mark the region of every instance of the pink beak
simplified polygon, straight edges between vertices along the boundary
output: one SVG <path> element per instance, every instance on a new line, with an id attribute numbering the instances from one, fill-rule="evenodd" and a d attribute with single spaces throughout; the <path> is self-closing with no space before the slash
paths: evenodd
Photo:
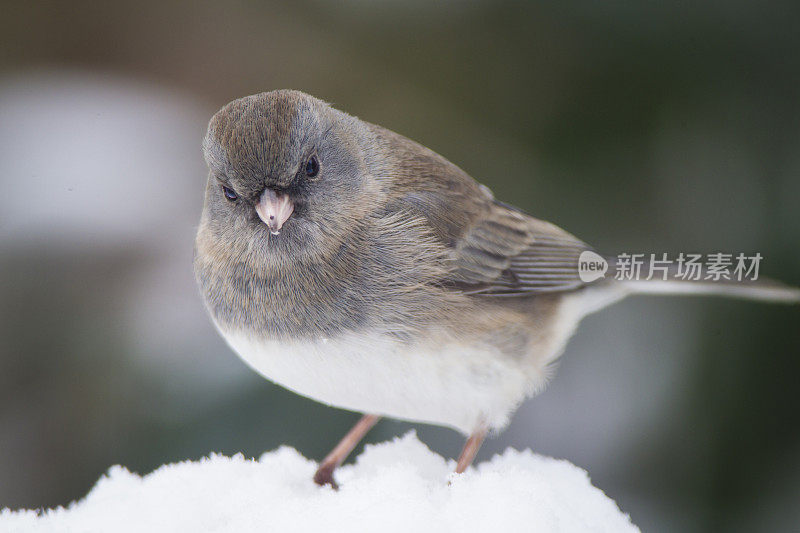
<path id="1" fill-rule="evenodd" d="M 294 209 L 294 205 L 288 195 L 277 192 L 271 189 L 265 189 L 261 195 L 255 207 L 260 218 L 264 223 L 268 225 L 271 234 L 278 235 L 282 226 L 291 215 Z"/>

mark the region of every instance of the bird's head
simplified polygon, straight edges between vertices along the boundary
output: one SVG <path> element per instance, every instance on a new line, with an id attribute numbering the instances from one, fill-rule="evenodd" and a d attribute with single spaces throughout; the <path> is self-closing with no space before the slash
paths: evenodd
<path id="1" fill-rule="evenodd" d="M 204 155 L 210 171 L 207 184 L 204 211 L 198 242 L 198 249 L 208 240 L 217 248 L 226 244 L 239 249 L 256 249 L 277 259 L 290 257 L 296 259 L 309 254 L 323 254 L 338 249 L 351 231 L 374 207 L 379 191 L 367 168 L 361 147 L 368 132 L 360 120 L 333 109 L 327 104 L 299 91 L 279 90 L 241 98 L 226 105 L 212 117 L 203 144 Z"/>

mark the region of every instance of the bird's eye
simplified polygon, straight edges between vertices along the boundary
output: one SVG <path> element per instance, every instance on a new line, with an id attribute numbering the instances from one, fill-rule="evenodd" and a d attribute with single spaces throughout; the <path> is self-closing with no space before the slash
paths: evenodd
<path id="1" fill-rule="evenodd" d="M 311 156 L 307 162 L 305 169 L 305 172 L 308 177 L 314 177 L 318 174 L 319 170 L 319 163 L 316 156 Z"/>
<path id="2" fill-rule="evenodd" d="M 231 188 L 224 186 L 222 186 L 223 192 L 227 200 L 231 201 L 232 202 L 237 200 L 238 196 L 235 191 L 234 192 Z"/>

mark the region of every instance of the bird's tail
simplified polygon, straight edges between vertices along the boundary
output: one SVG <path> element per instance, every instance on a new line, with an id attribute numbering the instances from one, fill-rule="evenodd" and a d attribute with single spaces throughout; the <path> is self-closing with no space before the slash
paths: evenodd
<path id="1" fill-rule="evenodd" d="M 579 272 L 583 271 L 585 258 L 587 270 L 581 274 L 588 290 L 577 291 L 572 298 L 566 299 L 568 311 L 580 318 L 609 306 L 630 295 L 643 294 L 678 295 L 712 295 L 790 304 L 800 302 L 800 289 L 768 278 L 758 276 L 756 272 L 747 272 L 747 277 L 735 269 L 731 273 L 725 272 L 718 276 L 716 272 L 698 272 L 690 270 L 683 264 L 658 264 L 641 259 L 637 267 L 631 269 L 631 264 L 622 264 L 623 256 L 611 257 L 587 252 L 587 256 L 580 259 Z M 584 279 L 583 275 L 590 275 L 594 280 Z"/>
<path id="2" fill-rule="evenodd" d="M 693 281 L 673 279 L 663 280 L 633 280 L 620 282 L 631 294 L 696 295 L 712 295 L 780 303 L 800 303 L 800 289 L 769 278 L 761 278 L 753 281 L 733 281 L 729 280 L 711 281 Z"/>
<path id="3" fill-rule="evenodd" d="M 630 294 L 695 295 L 711 295 L 789 304 L 800 303 L 800 289 L 772 279 L 759 276 L 757 273 L 736 271 L 732 268 L 727 271 L 707 272 L 689 272 L 685 265 L 670 264 L 658 267 L 656 274 L 652 275 L 654 268 L 649 261 L 644 261 L 637 276 L 618 276 L 617 282 Z M 614 264 L 615 269 L 619 275 L 621 266 L 618 258 L 608 258 L 610 264 Z"/>

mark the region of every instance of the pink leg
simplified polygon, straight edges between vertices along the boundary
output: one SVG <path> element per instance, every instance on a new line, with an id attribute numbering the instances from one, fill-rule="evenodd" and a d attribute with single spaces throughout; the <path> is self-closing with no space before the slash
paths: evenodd
<path id="1" fill-rule="evenodd" d="M 376 424 L 380 417 L 376 415 L 364 415 L 336 446 L 325 458 L 321 463 L 314 476 L 314 482 L 321 486 L 328 484 L 335 489 L 338 487 L 333 477 L 333 472 L 342 463 L 371 428 Z"/>
<path id="2" fill-rule="evenodd" d="M 466 469 L 473 461 L 480 447 L 486 436 L 487 432 L 485 429 L 480 429 L 475 432 L 468 438 L 458 459 L 455 472 L 459 474 L 463 473 Z"/>

